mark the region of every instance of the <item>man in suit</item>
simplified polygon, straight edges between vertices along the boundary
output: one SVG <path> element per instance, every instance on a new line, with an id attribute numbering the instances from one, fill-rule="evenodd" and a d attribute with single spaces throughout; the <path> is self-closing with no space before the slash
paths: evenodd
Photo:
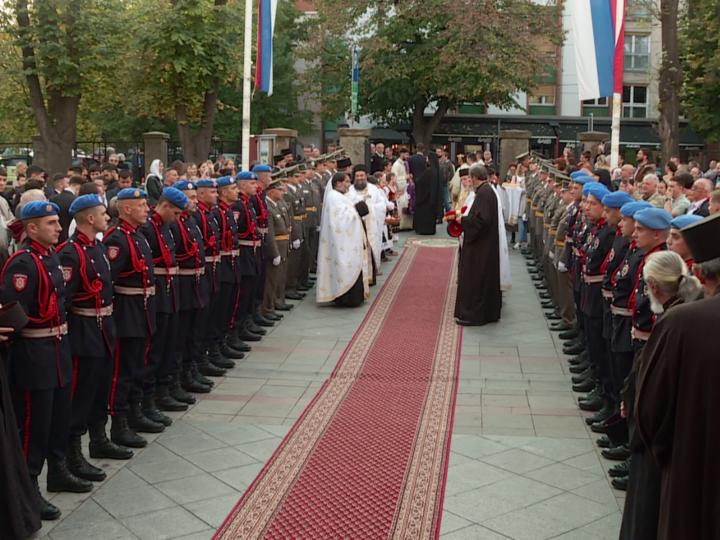
<path id="1" fill-rule="evenodd" d="M 383 143 L 377 143 L 375 146 L 375 152 L 371 158 L 371 174 L 374 174 L 376 172 L 383 172 L 384 150 L 385 148 Z"/>
<path id="2" fill-rule="evenodd" d="M 425 145 L 421 142 L 416 145 L 417 152 L 408 158 L 408 161 L 410 172 L 415 180 L 419 179 L 422 174 L 424 173 L 427 168 L 427 163 L 426 161 L 427 157 L 425 154 Z"/>
<path id="3" fill-rule="evenodd" d="M 84 181 L 81 176 L 74 176 L 69 180 L 67 175 L 62 173 L 57 173 L 53 179 L 55 187 L 55 194 L 50 200 L 59 207 L 59 220 L 62 227 L 59 238 L 59 243 L 65 242 L 69 236 L 69 227 L 72 220 L 73 219 L 69 212 L 70 207 L 77 196 Z"/>
<path id="4" fill-rule="evenodd" d="M 693 215 L 698 215 L 704 217 L 709 217 L 709 200 L 710 194 L 713 190 L 712 181 L 702 178 L 695 181 L 692 188 L 693 202 L 689 211 L 688 214 Z"/>

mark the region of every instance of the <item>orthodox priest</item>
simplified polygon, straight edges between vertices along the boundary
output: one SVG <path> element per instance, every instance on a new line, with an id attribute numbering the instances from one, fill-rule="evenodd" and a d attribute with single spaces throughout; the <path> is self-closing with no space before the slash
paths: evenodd
<path id="1" fill-rule="evenodd" d="M 500 320 L 502 300 L 500 273 L 500 245 L 498 229 L 501 224 L 499 219 L 497 195 L 488 181 L 488 172 L 484 166 L 476 165 L 470 168 L 470 174 L 475 190 L 475 196 L 467 215 L 458 212 L 456 220 L 462 224 L 464 232 L 463 248 L 461 257 L 455 315 L 457 324 L 467 326 L 479 326 Z"/>
<path id="2" fill-rule="evenodd" d="M 363 165 L 357 165 L 354 169 L 354 182 L 348 190 L 348 195 L 352 203 L 364 201 L 369 212 L 363 218 L 369 248 L 372 255 L 372 267 L 368 267 L 372 274 L 368 277 L 371 284 L 375 284 L 375 276 L 379 275 L 382 253 L 382 232 L 385 226 L 385 221 L 387 210 L 387 201 L 376 186 L 368 182 L 367 168 Z"/>
<path id="3" fill-rule="evenodd" d="M 434 235 L 436 232 L 436 217 L 439 207 L 440 182 L 439 177 L 439 160 L 436 152 L 430 152 L 428 155 L 428 167 L 419 178 L 415 180 L 415 211 L 413 225 L 415 232 L 422 235 Z"/>
<path id="4" fill-rule="evenodd" d="M 720 373 L 716 342 L 712 340 L 720 325 L 720 245 L 716 240 L 720 234 L 720 214 L 686 226 L 680 231 L 694 261 L 693 271 L 705 287 L 706 299 L 674 307 L 656 325 L 637 362 L 637 390 L 635 404 L 636 425 L 644 443 L 658 465 L 662 474 L 657 540 L 720 539 L 720 523 L 717 518 L 720 501 L 720 465 L 715 452 L 720 445 L 720 432 L 717 427 L 717 412 L 720 408 L 720 395 L 717 390 Z"/>
<path id="5" fill-rule="evenodd" d="M 356 307 L 369 297 L 368 278 L 370 273 L 369 252 L 362 218 L 368 215 L 368 206 L 363 200 L 353 201 L 348 195 L 350 181 L 347 173 L 339 172 L 333 175 L 326 189 L 319 241 L 316 292 L 316 302 L 335 302 L 338 307 Z"/>

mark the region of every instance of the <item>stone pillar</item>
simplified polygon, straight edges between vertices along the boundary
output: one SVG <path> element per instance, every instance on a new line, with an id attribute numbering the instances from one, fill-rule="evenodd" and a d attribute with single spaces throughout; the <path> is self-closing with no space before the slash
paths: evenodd
<path id="1" fill-rule="evenodd" d="M 295 130 L 284 128 L 271 128 L 263 130 L 263 135 L 275 135 L 275 141 L 273 151 L 273 155 L 278 155 L 282 150 L 289 149 L 294 150 L 290 144 L 298 137 L 298 132 Z M 272 156 L 271 161 L 272 163 Z"/>
<path id="2" fill-rule="evenodd" d="M 352 161 L 353 165 L 362 164 L 369 165 L 369 140 L 371 133 L 371 129 L 359 128 L 339 128 L 338 133 L 340 144 Z"/>
<path id="3" fill-rule="evenodd" d="M 589 151 L 593 154 L 591 159 L 593 162 L 597 154 L 599 145 L 611 139 L 611 133 L 592 131 L 590 132 L 582 132 L 578 134 L 578 139 L 582 145 L 582 151 Z"/>
<path id="4" fill-rule="evenodd" d="M 38 165 L 44 169 L 48 168 L 46 152 L 44 143 L 43 143 L 40 134 L 32 135 L 33 160 L 32 160 L 33 164 Z"/>
<path id="5" fill-rule="evenodd" d="M 168 148 L 169 134 L 161 132 L 149 132 L 143 133 L 144 149 L 144 158 L 143 162 L 145 170 L 145 175 L 149 174 L 150 166 L 155 159 L 160 159 L 164 164 L 166 169 L 171 165 L 168 162 L 169 157 Z"/>
<path id="6" fill-rule="evenodd" d="M 524 130 L 502 130 L 499 132 L 500 146 L 500 170 L 497 170 L 498 178 L 503 181 L 511 163 L 515 161 L 517 156 L 530 151 L 530 146 L 531 132 Z"/>

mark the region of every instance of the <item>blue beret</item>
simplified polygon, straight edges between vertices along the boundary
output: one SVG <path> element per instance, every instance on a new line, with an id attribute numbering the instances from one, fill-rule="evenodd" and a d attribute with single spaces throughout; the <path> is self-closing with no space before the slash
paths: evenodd
<path id="1" fill-rule="evenodd" d="M 657 230 L 664 230 L 670 228 L 672 217 L 670 213 L 662 209 L 651 207 L 653 208 L 647 208 L 639 211 L 635 214 L 634 218 L 637 222 L 650 229 Z"/>
<path id="2" fill-rule="evenodd" d="M 194 182 L 185 180 L 183 181 L 179 181 L 177 182 L 172 186 L 176 189 L 181 190 L 179 191 L 193 190 L 197 189 L 197 185 Z"/>
<path id="3" fill-rule="evenodd" d="M 607 187 L 600 183 L 596 182 L 592 182 L 585 185 L 582 191 L 585 191 L 586 186 L 588 190 L 588 196 L 593 195 L 597 199 L 602 202 L 603 198 L 610 193 Z"/>
<path id="4" fill-rule="evenodd" d="M 198 188 L 217 188 L 218 186 L 217 180 L 213 179 L 201 179 L 196 182 L 197 189 Z"/>
<path id="5" fill-rule="evenodd" d="M 134 199 L 147 199 L 147 193 L 143 190 L 132 188 L 124 188 L 118 192 L 117 200 Z"/>
<path id="6" fill-rule="evenodd" d="M 630 202 L 626 204 L 621 207 L 621 214 L 626 217 L 633 218 L 638 211 L 652 207 L 651 204 L 644 201 L 636 201 L 634 202 Z"/>
<path id="7" fill-rule="evenodd" d="M 268 165 L 262 164 L 258 164 L 252 168 L 252 172 L 255 173 L 270 173 L 272 172 L 272 168 Z"/>
<path id="8" fill-rule="evenodd" d="M 585 185 L 589 183 L 594 182 L 593 178 L 586 174 L 581 174 L 572 179 L 572 181 L 576 183 L 581 185 Z M 574 174 L 576 173 L 571 173 Z"/>
<path id="9" fill-rule="evenodd" d="M 221 188 L 229 186 L 235 183 L 235 181 L 232 177 L 228 176 L 224 176 L 224 177 L 219 178 L 216 180 L 217 184 L 216 186 L 217 188 Z"/>
<path id="10" fill-rule="evenodd" d="M 590 176 L 586 171 L 582 170 L 580 171 L 575 171 L 571 173 L 570 172 L 570 177 L 573 181 L 577 178 L 583 177 L 587 177 L 590 178 Z"/>
<path id="11" fill-rule="evenodd" d="M 251 180 L 257 180 L 257 175 L 252 172 L 246 171 L 240 171 L 236 176 L 236 181 Z"/>
<path id="12" fill-rule="evenodd" d="M 675 217 L 671 222 L 670 227 L 680 230 L 694 223 L 703 219 L 703 217 L 695 214 L 692 215 L 686 214 Z"/>
<path id="13" fill-rule="evenodd" d="M 625 204 L 634 202 L 633 197 L 629 194 L 625 192 L 621 191 L 614 191 L 616 192 L 609 193 L 604 196 L 602 200 L 603 205 L 609 208 L 622 208 Z"/>
<path id="14" fill-rule="evenodd" d="M 70 216 L 78 212 L 86 209 L 98 206 L 104 205 L 103 198 L 99 195 L 88 194 L 77 197 L 72 203 L 69 209 Z"/>
<path id="15" fill-rule="evenodd" d="M 59 208 L 56 204 L 46 201 L 32 201 L 27 203 L 22 207 L 21 214 L 21 220 L 38 218 L 56 215 L 59 213 Z"/>
<path id="16" fill-rule="evenodd" d="M 162 196 L 166 199 L 172 204 L 183 210 L 187 209 L 189 206 L 189 202 L 185 194 L 178 189 L 174 187 L 167 187 L 162 190 Z"/>

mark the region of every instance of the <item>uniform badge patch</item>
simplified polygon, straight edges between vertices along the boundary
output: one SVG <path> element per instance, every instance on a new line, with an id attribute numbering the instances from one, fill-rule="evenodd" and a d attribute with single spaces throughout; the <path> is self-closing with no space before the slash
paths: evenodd
<path id="1" fill-rule="evenodd" d="M 23 291 L 26 287 L 28 282 L 28 276 L 25 274 L 13 274 L 13 284 L 16 290 L 19 292 Z"/>
<path id="2" fill-rule="evenodd" d="M 238 221 L 240 216 L 240 213 L 237 211 L 233 211 L 233 213 L 235 221 Z"/>
<path id="3" fill-rule="evenodd" d="M 118 257 L 119 253 L 119 247 L 115 246 L 110 246 L 108 249 L 108 253 L 110 260 L 114 260 Z"/>
<path id="4" fill-rule="evenodd" d="M 621 274 L 623 277 L 626 276 L 629 270 L 629 265 L 626 264 L 623 268 Z"/>
<path id="5" fill-rule="evenodd" d="M 62 267 L 63 279 L 65 283 L 67 283 L 71 280 L 73 272 L 73 268 L 71 267 L 64 266 Z"/>
<path id="6" fill-rule="evenodd" d="M 612 261 L 614 258 L 615 254 L 614 247 L 609 254 L 609 259 L 607 260 Z"/>
<path id="7" fill-rule="evenodd" d="M 594 248 L 597 249 L 599 247 L 600 243 L 600 242 L 599 238 L 596 238 L 594 244 Z"/>

